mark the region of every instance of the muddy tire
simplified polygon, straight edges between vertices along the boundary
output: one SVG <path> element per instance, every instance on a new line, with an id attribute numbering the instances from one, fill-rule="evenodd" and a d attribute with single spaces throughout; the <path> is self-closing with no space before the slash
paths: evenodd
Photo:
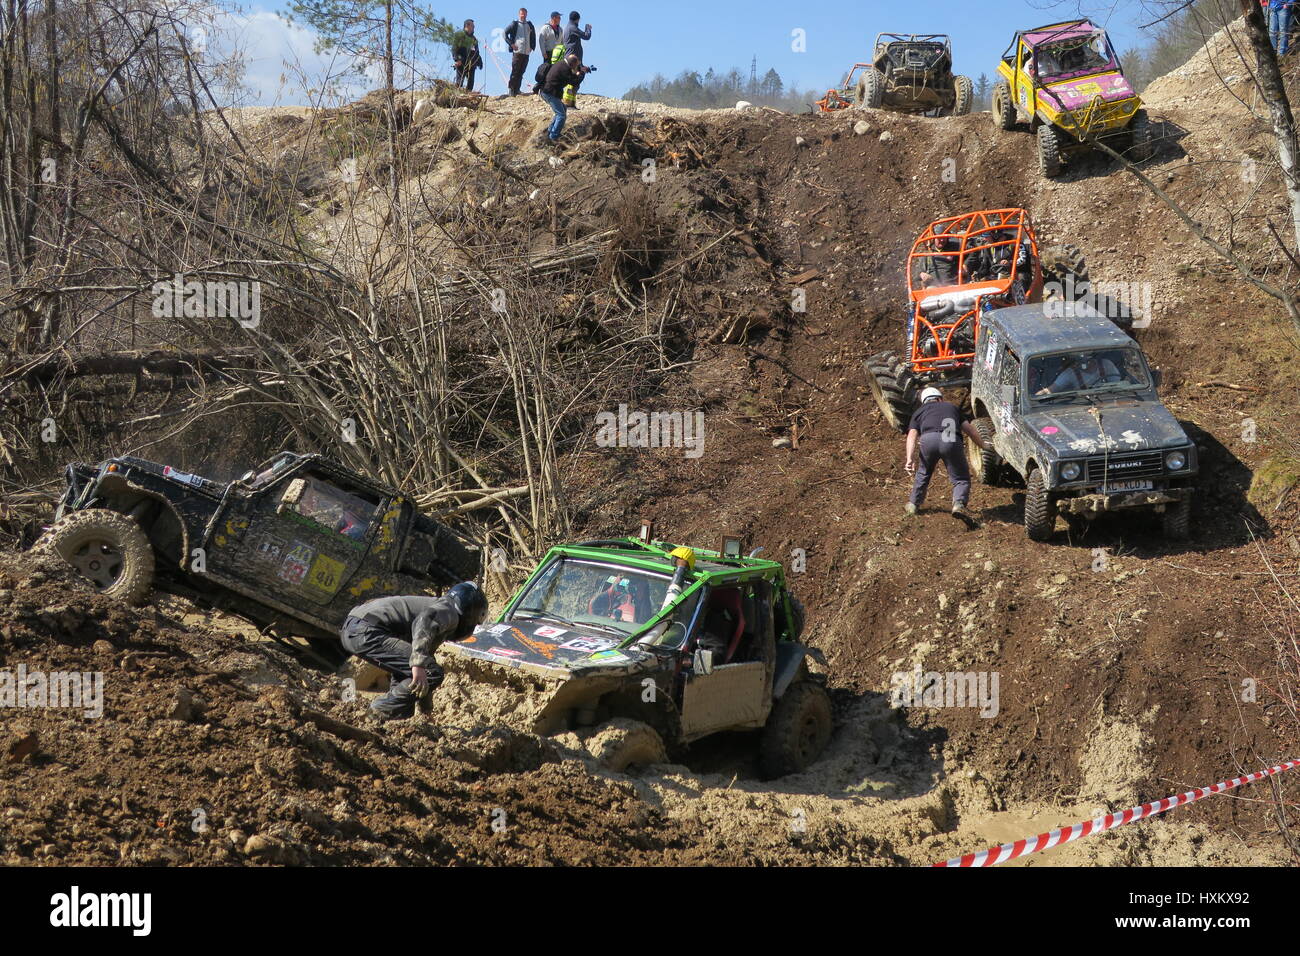
<path id="1" fill-rule="evenodd" d="M 915 406 L 917 394 L 917 383 L 911 372 L 893 352 L 883 352 L 866 359 L 865 369 L 872 395 L 887 423 L 900 432 L 905 432 Z"/>
<path id="2" fill-rule="evenodd" d="M 803 771 L 821 756 L 830 739 L 833 726 L 830 700 L 823 686 L 810 680 L 802 680 L 792 684 L 775 704 L 762 733 L 760 760 L 763 777 L 771 779 Z"/>
<path id="3" fill-rule="evenodd" d="M 1180 541 L 1186 540 L 1190 533 L 1190 499 L 1186 498 L 1178 502 L 1167 506 L 1162 516 L 1163 531 L 1165 538 L 1169 540 Z"/>
<path id="4" fill-rule="evenodd" d="M 1041 174 L 1046 178 L 1055 178 L 1061 174 L 1062 167 L 1059 138 L 1056 128 L 1048 123 L 1044 123 L 1038 127 L 1037 134 L 1038 154 Z"/>
<path id="5" fill-rule="evenodd" d="M 55 524 L 36 546 L 55 552 L 93 584 L 100 593 L 135 605 L 144 604 L 152 590 L 155 562 L 154 550 L 143 529 L 133 520 L 125 515 L 105 509 L 89 509 L 70 514 Z"/>
<path id="6" fill-rule="evenodd" d="M 1044 542 L 1050 539 L 1054 531 L 1057 513 L 1056 503 L 1051 493 L 1046 487 L 1042 471 L 1036 468 L 1027 476 L 1024 512 L 1024 520 L 1027 536 L 1033 541 Z"/>
<path id="7" fill-rule="evenodd" d="M 970 113 L 973 97 L 973 90 L 971 81 L 968 77 L 959 75 L 954 77 L 954 103 L 952 115 L 957 116 L 964 116 Z"/>
<path id="8" fill-rule="evenodd" d="M 885 81 L 884 75 L 873 66 L 867 68 L 860 77 L 856 89 L 856 102 L 861 107 L 876 109 L 882 106 Z"/>
<path id="9" fill-rule="evenodd" d="M 1076 246 L 1067 243 L 1046 248 L 1040 255 L 1041 267 L 1045 284 L 1056 284 L 1062 297 L 1068 301 L 1076 301 L 1090 294 L 1090 282 L 1087 264 L 1082 251 Z"/>
<path id="10" fill-rule="evenodd" d="M 999 128 L 1005 131 L 1014 130 L 1017 120 L 1015 105 L 1012 99 L 1009 84 L 1002 82 L 995 84 L 992 100 L 992 110 L 995 122 Z"/>
<path id="11" fill-rule="evenodd" d="M 587 749 L 603 768 L 617 772 L 625 772 L 631 767 L 643 767 L 668 761 L 664 741 L 656 730 L 643 722 L 620 718 L 605 723 L 587 743 Z"/>
<path id="12" fill-rule="evenodd" d="M 991 448 L 995 432 L 994 425 L 989 417 L 981 417 L 974 420 L 972 424 L 988 448 L 980 449 L 969 437 L 965 437 L 967 457 L 973 477 L 982 485 L 992 486 L 997 484 L 1003 465 L 1001 457 Z"/>
<path id="13" fill-rule="evenodd" d="M 1139 109 L 1134 115 L 1130 128 L 1130 146 L 1126 156 L 1130 161 L 1136 163 L 1144 162 L 1152 157 L 1155 151 L 1155 143 L 1148 116 L 1145 110 Z"/>

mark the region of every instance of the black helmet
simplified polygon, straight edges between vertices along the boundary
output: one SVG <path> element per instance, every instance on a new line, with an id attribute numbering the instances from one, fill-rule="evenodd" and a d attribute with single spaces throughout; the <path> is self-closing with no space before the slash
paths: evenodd
<path id="1" fill-rule="evenodd" d="M 466 581 L 452 587 L 447 593 L 457 604 L 460 615 L 460 620 L 455 639 L 460 639 L 470 634 L 479 623 L 486 617 L 488 609 L 488 601 L 481 589 L 474 582 Z"/>

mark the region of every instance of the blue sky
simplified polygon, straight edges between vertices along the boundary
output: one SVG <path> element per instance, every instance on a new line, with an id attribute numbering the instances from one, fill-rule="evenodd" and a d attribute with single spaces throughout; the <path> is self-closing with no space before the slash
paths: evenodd
<path id="1" fill-rule="evenodd" d="M 616 96 L 658 72 L 670 78 L 686 68 L 724 72 L 734 66 L 747 74 L 752 56 L 757 56 L 759 74 L 774 66 L 788 85 L 821 90 L 836 85 L 850 64 L 867 56 L 877 32 L 947 32 L 953 39 L 956 71 L 976 77 L 982 72 L 991 73 L 1013 30 L 1076 17 L 1079 9 L 1110 31 L 1115 46 L 1122 51 L 1143 39 L 1136 24 L 1153 19 L 1135 0 L 1115 0 L 1111 3 L 1070 0 L 928 0 L 913 6 L 880 0 L 853 3 L 842 0 L 804 0 L 800 3 L 755 0 L 745 3 L 690 2 L 686 0 L 642 0 L 636 3 L 582 1 L 576 7 L 593 27 L 593 38 L 586 46 L 587 61 L 600 68 L 584 85 L 584 91 Z M 281 58 L 296 56 L 312 63 L 310 38 L 304 32 L 284 30 L 269 16 L 283 5 L 272 3 L 253 5 L 242 30 L 252 84 L 266 90 L 282 72 Z M 518 7 L 498 1 L 458 0 L 451 6 L 434 1 L 436 13 L 458 24 L 469 16 L 476 20 L 478 36 L 487 44 L 493 30 L 512 20 Z M 478 86 L 493 94 L 504 92 L 505 84 L 486 51 Z M 529 17 L 539 28 L 555 5 L 529 6 Z M 806 51 L 793 50 L 794 30 L 804 30 Z M 576 5 L 570 0 L 560 9 L 565 18 Z M 497 54 L 502 67 L 508 72 L 508 55 Z M 299 96 L 287 95 L 280 102 L 300 100 Z"/>

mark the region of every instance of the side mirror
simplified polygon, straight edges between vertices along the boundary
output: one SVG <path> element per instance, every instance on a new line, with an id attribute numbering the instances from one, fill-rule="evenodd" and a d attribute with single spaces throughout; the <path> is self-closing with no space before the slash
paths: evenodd
<path id="1" fill-rule="evenodd" d="M 713 652 L 710 650 L 698 648 L 694 651 L 693 666 L 693 670 L 696 675 L 706 675 L 711 674 L 713 667 Z"/>
<path id="2" fill-rule="evenodd" d="M 1152 368 L 1151 372 L 1153 384 L 1156 389 L 1160 388 L 1162 381 L 1162 370 L 1158 368 Z"/>

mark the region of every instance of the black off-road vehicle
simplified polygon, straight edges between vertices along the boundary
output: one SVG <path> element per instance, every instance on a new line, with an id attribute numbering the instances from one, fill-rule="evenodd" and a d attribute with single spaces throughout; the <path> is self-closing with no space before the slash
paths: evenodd
<path id="1" fill-rule="evenodd" d="M 857 80 L 855 99 L 859 106 L 935 116 L 969 114 L 972 102 L 972 85 L 969 77 L 952 74 L 952 53 L 949 38 L 945 35 L 906 35 L 882 33 L 877 38 L 871 64 L 855 64 L 846 80 L 845 88 L 851 88 L 854 70 L 863 68 Z"/>
<path id="2" fill-rule="evenodd" d="M 1196 447 L 1157 396 L 1158 374 L 1149 368 L 1138 344 L 1089 303 L 1053 301 L 994 310 L 984 315 L 977 338 L 970 397 L 977 429 L 990 449 L 982 451 L 967 439 L 967 450 L 974 474 L 985 484 L 994 484 L 1010 469 L 1026 482 L 1025 525 L 1029 539 L 1043 542 L 1052 536 L 1058 512 L 1071 521 L 1091 520 L 1104 513 L 1148 507 L 1162 514 L 1166 537 L 1187 538 L 1193 485 L 1198 469 Z"/>
<path id="3" fill-rule="evenodd" d="M 67 466 L 67 486 L 55 513 L 55 523 L 36 545 L 53 549 L 104 592 L 136 604 L 148 599 L 157 572 L 199 596 L 285 634 L 334 640 L 349 609 L 376 596 L 441 589 L 479 574 L 480 553 L 445 526 L 421 514 L 408 498 L 318 455 L 284 452 L 235 481 L 223 483 L 135 457 L 111 458 L 97 465 L 75 463 Z"/>

